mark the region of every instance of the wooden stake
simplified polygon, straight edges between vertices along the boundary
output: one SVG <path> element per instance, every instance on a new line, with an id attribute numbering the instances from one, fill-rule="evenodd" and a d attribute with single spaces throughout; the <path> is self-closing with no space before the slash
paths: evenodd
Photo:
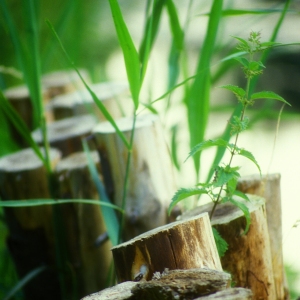
<path id="1" fill-rule="evenodd" d="M 88 90 L 84 89 L 80 89 L 80 90 L 55 97 L 49 104 L 49 108 L 52 109 L 56 120 L 71 117 L 88 113 L 96 114 L 100 121 L 106 121 L 106 119 L 95 103 Z M 128 85 L 121 82 L 102 82 L 104 83 L 93 84 L 89 86 L 115 120 L 127 114 L 131 113 L 133 109 L 132 100 L 128 98 Z"/>
<path id="2" fill-rule="evenodd" d="M 287 285 L 285 282 L 285 275 L 283 262 L 282 245 L 282 227 L 281 204 L 280 178 L 280 174 L 269 174 L 262 177 L 258 175 L 244 177 L 238 182 L 237 189 L 245 193 L 261 196 L 266 200 L 266 206 L 267 220 L 270 239 L 274 280 L 276 288 L 276 299 L 281 300 L 288 298 L 288 290 Z"/>
<path id="3" fill-rule="evenodd" d="M 70 204 L 62 205 L 64 219 L 64 223 L 67 234 L 68 244 L 71 255 L 73 268 L 78 275 L 81 296 L 92 293 L 107 287 L 108 282 L 109 270 L 112 266 L 111 242 L 107 238 L 99 245 L 97 245 L 97 239 L 102 236 L 107 236 L 106 228 L 104 222 L 100 206 L 80 203 L 76 204 Z M 61 198 L 86 199 L 94 199 L 98 201 L 99 197 L 94 183 L 88 170 L 86 157 L 84 152 L 79 152 L 71 155 L 60 161 L 56 168 L 56 174 L 59 180 L 59 193 Z M 92 157 L 95 164 L 99 167 L 99 158 L 97 152 L 92 152 Z"/>
<path id="4" fill-rule="evenodd" d="M 130 166 L 128 184 L 126 196 L 124 236 L 125 240 L 167 223 L 167 210 L 170 200 L 176 189 L 172 168 L 171 158 L 166 145 L 161 125 L 157 116 L 151 115 L 142 115 L 137 118 Z M 99 152 L 101 158 L 102 170 L 107 193 L 114 203 L 122 207 L 122 203 L 124 190 L 124 179 L 126 176 L 126 167 L 128 155 L 128 150 L 117 134 L 109 122 L 103 122 L 96 126 L 93 131 L 95 137 L 96 147 Z M 123 118 L 116 121 L 117 125 L 129 141 L 130 140 L 133 118 Z"/>
<path id="5" fill-rule="evenodd" d="M 256 196 L 250 196 L 250 202 L 243 202 L 248 208 L 251 214 L 251 223 L 249 231 L 246 235 L 243 234 L 245 227 L 246 221 L 243 213 L 240 209 L 228 202 L 227 203 L 218 205 L 211 223 L 218 231 L 222 237 L 226 240 L 229 245 L 228 251 L 221 259 L 223 269 L 227 271 L 231 274 L 236 287 L 243 287 L 251 289 L 255 299 L 276 299 L 276 294 L 273 274 L 271 253 L 267 223 L 265 209 L 264 200 Z M 183 219 L 190 216 L 205 212 L 211 212 L 212 208 L 212 203 L 208 203 L 193 210 L 188 212 L 182 216 Z"/>
<path id="6" fill-rule="evenodd" d="M 213 237 L 209 218 L 207 213 L 186 220 L 174 222 L 170 224 L 162 226 L 147 232 L 129 241 L 113 247 L 112 250 L 118 282 L 122 282 L 130 280 L 139 281 L 143 279 L 150 280 L 155 272 L 162 272 L 167 268 L 170 270 L 178 269 L 207 268 L 222 271 L 220 260 L 216 248 L 215 242 Z"/>
<path id="7" fill-rule="evenodd" d="M 28 207 L 5 208 L 6 223 L 9 229 L 9 235 L 7 241 L 9 250 L 14 260 L 20 279 L 34 270 L 43 266 L 52 266 L 55 264 L 54 253 L 54 234 L 52 226 L 52 206 L 48 205 Z M 46 170 L 41 161 L 36 155 L 32 149 L 26 149 L 10 155 L 0 158 L 0 191 L 2 200 L 15 200 L 51 198 L 48 185 Z M 48 268 L 27 284 L 24 288 L 25 294 L 28 299 L 60 299 L 60 290 L 57 275 L 52 268 Z M 53 167 L 55 166 L 60 157 L 60 152 L 55 149 L 50 149 L 50 157 Z"/>
<path id="8" fill-rule="evenodd" d="M 75 70 L 62 70 L 58 71 L 54 71 L 43 75 L 41 81 L 43 86 L 48 92 L 50 99 L 58 95 L 67 93 L 72 92 L 79 88 L 83 88 L 84 85 Z M 86 70 L 80 69 L 79 71 L 81 75 L 87 83 L 90 83 L 90 79 L 88 74 Z"/>
<path id="9" fill-rule="evenodd" d="M 88 136 L 91 132 L 97 121 L 93 116 L 87 115 L 70 118 L 50 123 L 47 127 L 47 134 L 48 140 L 51 146 L 59 149 L 64 157 L 75 152 L 82 151 L 81 138 Z M 42 135 L 40 129 L 36 129 L 32 134 L 33 139 L 39 144 L 43 143 Z"/>

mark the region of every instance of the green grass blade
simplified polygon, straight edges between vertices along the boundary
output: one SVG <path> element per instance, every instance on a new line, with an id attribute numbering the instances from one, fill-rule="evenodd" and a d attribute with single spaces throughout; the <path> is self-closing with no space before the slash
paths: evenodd
<path id="1" fill-rule="evenodd" d="M 141 87 L 140 66 L 140 62 L 138 54 L 128 30 L 124 20 L 117 0 L 109 0 L 111 11 L 118 37 L 119 42 L 123 53 L 126 69 L 128 79 L 132 97 L 135 105 L 135 109 L 137 109 L 139 105 L 139 95 Z"/>
<path id="2" fill-rule="evenodd" d="M 139 58 L 142 66 L 141 71 L 141 81 L 142 81 L 145 75 L 150 54 L 152 48 L 157 34 L 160 23 L 162 10 L 166 0 L 161 1 L 155 0 L 153 4 L 153 9 L 152 13 L 147 19 L 147 20 L 144 32 L 143 37 L 139 51 Z"/>
<path id="3" fill-rule="evenodd" d="M 27 84 L 30 92 L 31 100 L 33 107 L 33 129 L 42 126 L 41 121 L 43 114 L 43 107 L 41 90 L 40 79 L 40 67 L 39 44 L 38 34 L 37 13 L 37 2 L 33 0 L 23 0 L 23 5 L 26 18 L 25 26 L 29 29 L 26 37 L 27 45 L 28 45 L 27 50 L 28 50 L 27 55 L 28 56 L 27 60 L 29 63 L 24 71 L 26 72 Z"/>
<path id="4" fill-rule="evenodd" d="M 209 111 L 210 89 L 210 64 L 214 47 L 219 24 L 221 18 L 223 1 L 219 0 L 215 0 L 212 5 L 208 26 L 202 49 L 201 49 L 199 62 L 197 68 L 197 76 L 186 99 L 188 111 L 188 118 L 190 137 L 190 147 L 192 148 L 201 141 L 203 141 L 207 123 Z M 200 161 L 200 153 L 194 156 L 194 164 L 197 176 L 199 175 Z"/>
<path id="5" fill-rule="evenodd" d="M 111 208 L 106 206 L 102 206 L 102 213 L 105 223 L 108 234 L 113 245 L 117 245 L 118 243 L 118 238 L 120 227 L 115 211 Z M 111 203 L 107 196 L 103 185 L 100 179 L 95 165 L 92 159 L 88 145 L 85 139 L 83 139 L 82 142 L 84 151 L 87 157 L 88 165 L 90 172 L 91 175 L 98 192 L 99 196 L 102 201 L 106 203 L 111 204 Z"/>
<path id="6" fill-rule="evenodd" d="M 84 79 L 81 75 L 74 63 L 69 56 L 63 45 L 54 28 L 52 24 L 47 20 L 46 21 L 46 22 L 49 27 L 56 38 L 62 50 L 70 64 L 74 69 L 80 78 L 86 88 L 89 92 L 93 99 L 93 100 L 96 104 L 105 117 L 111 124 L 114 128 L 121 139 L 124 143 L 128 150 L 129 148 L 130 150 L 130 146 L 126 138 L 122 132 L 121 132 L 113 118 L 107 110 L 104 105 L 98 98 L 94 92 L 93 92 Z"/>
<path id="7" fill-rule="evenodd" d="M 10 200 L 0 201 L 0 207 L 31 207 L 35 206 L 54 205 L 65 204 L 76 203 L 89 204 L 94 205 L 98 205 L 116 210 L 122 213 L 123 211 L 121 208 L 111 203 L 110 203 L 103 201 L 96 201 L 92 199 L 26 199 L 24 200 Z"/>
<path id="8" fill-rule="evenodd" d="M 20 280 L 10 291 L 4 298 L 3 300 L 7 300 L 12 299 L 13 296 L 28 283 L 37 276 L 41 273 L 47 269 L 47 267 L 45 266 L 41 266 L 36 268 L 31 271 Z"/>

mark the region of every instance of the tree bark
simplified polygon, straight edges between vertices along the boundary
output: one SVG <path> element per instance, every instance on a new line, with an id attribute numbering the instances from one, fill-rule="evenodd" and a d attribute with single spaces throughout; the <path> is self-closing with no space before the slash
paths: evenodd
<path id="1" fill-rule="evenodd" d="M 67 93 L 72 92 L 80 88 L 84 88 L 84 85 L 75 70 L 59 70 L 61 71 L 56 71 L 48 73 L 43 75 L 41 79 L 42 85 L 48 92 L 50 99 L 58 95 Z M 90 83 L 90 79 L 88 74 L 86 70 L 80 69 L 79 71 L 81 75 L 87 83 Z"/>
<path id="2" fill-rule="evenodd" d="M 96 114 L 100 121 L 106 121 L 106 119 L 95 103 L 88 90 L 84 89 L 81 89 L 76 91 L 55 97 L 51 102 L 49 106 L 53 111 L 55 119 L 58 120 L 66 118 L 89 113 Z M 93 84 L 89 86 L 115 120 L 129 113 L 132 113 L 133 108 L 131 99 L 128 98 L 128 85 L 120 82 L 101 82 L 103 83 Z M 122 104 L 126 101 L 126 105 Z"/>
<path id="3" fill-rule="evenodd" d="M 84 115 L 53 122 L 47 125 L 47 130 L 48 140 L 51 146 L 59 149 L 64 157 L 73 153 L 83 151 L 82 146 L 81 139 L 88 136 L 91 132 L 97 121 L 93 116 L 88 115 Z M 39 144 L 41 145 L 43 142 L 42 134 L 40 129 L 36 129 L 32 134 L 33 139 Z"/>
<path id="4" fill-rule="evenodd" d="M 78 282 L 80 282 L 80 292 L 81 296 L 95 292 L 107 287 L 109 270 L 112 266 L 111 242 L 107 238 L 97 246 L 97 239 L 102 236 L 107 236 L 106 229 L 101 211 L 100 205 L 95 205 L 79 203 L 73 204 L 65 204 L 61 205 L 64 218 L 64 224 L 67 234 L 67 239 L 73 267 L 78 276 Z M 60 198 L 75 199 L 94 199 L 98 201 L 99 197 L 94 183 L 88 170 L 86 157 L 84 152 L 79 152 L 73 154 L 62 160 L 57 165 L 56 170 L 56 174 L 59 179 L 59 192 Z M 92 157 L 99 171 L 99 158 L 97 152 L 92 152 Z"/>
<path id="5" fill-rule="evenodd" d="M 276 299 L 281 300 L 289 298 L 287 284 L 285 280 L 285 275 L 283 262 L 282 243 L 282 219 L 281 202 L 280 179 L 280 174 L 269 174 L 271 175 L 266 175 L 262 178 L 258 175 L 244 177 L 238 182 L 237 189 L 245 193 L 261 196 L 266 200 L 266 210 L 268 227 L 272 257 L 273 272 L 276 289 Z"/>
<path id="6" fill-rule="evenodd" d="M 52 207 L 48 205 L 29 207 L 7 208 L 4 210 L 7 224 L 9 229 L 9 236 L 7 241 L 9 250 L 14 260 L 18 274 L 22 278 L 33 270 L 42 266 L 46 266 L 48 268 L 27 284 L 24 288 L 26 299 L 60 299 L 60 289 L 57 276 L 52 267 L 55 263 L 54 252 L 54 234 L 52 226 Z M 50 198 L 50 194 L 48 184 L 46 171 L 40 160 L 31 148 L 0 158 L 0 191 L 2 200 L 16 200 L 31 199 Z M 60 158 L 60 152 L 54 149 L 50 149 L 50 157 L 53 167 Z"/>
<path id="7" fill-rule="evenodd" d="M 197 268 L 197 269 L 165 271 L 161 273 L 156 273 L 153 279 L 149 281 L 142 281 L 138 282 L 128 281 L 119 284 L 113 287 L 83 298 L 82 300 L 98 300 L 102 299 L 135 300 L 154 300 L 193 299 L 198 298 L 199 296 L 211 294 L 220 291 L 224 290 L 229 287 L 231 278 L 229 274 L 221 271 Z"/>
<path id="8" fill-rule="evenodd" d="M 251 217 L 251 223 L 250 228 L 247 234 L 243 234 L 244 232 L 246 221 L 243 213 L 240 209 L 228 202 L 224 204 L 219 204 L 211 221 L 212 224 L 229 245 L 227 252 L 221 259 L 222 267 L 231 274 L 236 287 L 250 288 L 252 290 L 254 299 L 276 299 L 276 295 L 273 272 L 271 253 L 264 201 L 263 199 L 258 197 L 250 195 L 250 202 L 242 202 L 248 207 Z M 198 207 L 194 210 L 188 212 L 182 216 L 183 219 L 190 216 L 205 212 L 211 212 L 213 204 L 209 203 Z"/>
<path id="9" fill-rule="evenodd" d="M 162 272 L 167 268 L 170 270 L 178 269 L 207 268 L 222 271 L 220 260 L 217 251 L 211 228 L 210 222 L 207 213 L 201 215 L 187 220 L 174 222 L 157 228 L 140 235 L 129 241 L 113 247 L 112 250 L 118 282 L 122 282 L 130 280 L 140 281 L 142 279 L 150 280 L 155 272 Z"/>
<path id="10" fill-rule="evenodd" d="M 142 115 L 137 117 L 130 167 L 126 198 L 125 213 L 124 240 L 127 240 L 142 233 L 167 223 L 167 210 L 170 200 L 176 189 L 170 156 L 165 142 L 161 125 L 157 116 L 151 115 Z M 96 147 L 99 152 L 101 159 L 102 170 L 107 193 L 114 203 L 122 207 L 124 184 L 124 179 L 126 176 L 126 166 L 129 152 L 109 122 L 105 122 L 97 125 L 93 131 L 95 137 Z M 129 142 L 131 136 L 132 118 L 123 118 L 116 121 L 117 125 Z"/>

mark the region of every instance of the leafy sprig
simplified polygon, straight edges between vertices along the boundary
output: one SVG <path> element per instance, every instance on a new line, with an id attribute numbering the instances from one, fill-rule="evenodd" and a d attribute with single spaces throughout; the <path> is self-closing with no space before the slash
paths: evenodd
<path id="1" fill-rule="evenodd" d="M 251 152 L 237 146 L 237 144 L 240 133 L 247 129 L 249 120 L 245 114 L 247 107 L 253 105 L 258 99 L 272 99 L 280 101 L 288 105 L 290 105 L 285 99 L 273 92 L 267 91 L 262 91 L 254 93 L 250 93 L 250 87 L 252 79 L 263 74 L 265 67 L 261 61 L 255 59 L 255 54 L 278 45 L 278 43 L 260 43 L 260 32 L 251 32 L 247 41 L 239 37 L 234 37 L 238 42 L 237 49 L 247 54 L 247 57 L 234 57 L 240 64 L 247 80 L 246 87 L 242 88 L 234 85 L 224 85 L 220 87 L 233 93 L 237 99 L 242 105 L 242 109 L 239 117 L 234 117 L 231 123 L 231 135 L 234 136 L 234 142 L 230 143 L 220 138 L 204 141 L 195 146 L 190 152 L 187 159 L 195 154 L 204 150 L 215 146 L 220 147 L 225 147 L 230 154 L 229 163 L 215 167 L 213 181 L 206 183 L 198 183 L 196 188 L 186 189 L 181 189 L 176 192 L 169 207 L 169 212 L 179 202 L 191 196 L 207 194 L 213 203 L 213 207 L 209 217 L 212 218 L 217 206 L 222 203 L 229 202 L 241 209 L 246 219 L 246 225 L 244 233 L 246 234 L 249 229 L 251 221 L 249 210 L 242 200 L 249 201 L 248 197 L 243 193 L 236 190 L 236 188 L 240 175 L 238 166 L 232 166 L 233 156 L 240 155 L 252 161 L 256 165 L 261 175 L 261 170 L 259 165 Z M 214 228 L 214 236 L 220 253 L 223 255 L 226 249 L 225 242 Z"/>

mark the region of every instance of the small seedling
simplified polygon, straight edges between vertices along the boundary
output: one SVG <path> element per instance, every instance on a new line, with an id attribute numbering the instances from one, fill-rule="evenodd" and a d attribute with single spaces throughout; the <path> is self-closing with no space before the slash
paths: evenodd
<path id="1" fill-rule="evenodd" d="M 199 152 L 211 147 L 225 147 L 230 154 L 228 163 L 214 167 L 214 176 L 212 181 L 207 183 L 198 183 L 196 188 L 185 189 L 184 187 L 176 192 L 169 207 L 169 212 L 179 202 L 184 199 L 191 196 L 204 194 L 208 195 L 213 203 L 213 207 L 210 214 L 210 218 L 212 218 L 217 206 L 222 203 L 229 202 L 238 207 L 243 211 L 246 219 L 246 227 L 244 233 L 247 233 L 250 225 L 250 214 L 248 209 L 241 199 L 249 201 L 247 195 L 237 190 L 236 187 L 240 176 L 239 172 L 240 166 L 232 166 L 234 156 L 239 155 L 243 156 L 253 162 L 256 166 L 261 174 L 261 170 L 259 165 L 251 152 L 238 147 L 238 139 L 241 132 L 247 129 L 249 120 L 245 114 L 247 107 L 252 106 L 256 100 L 267 98 L 277 100 L 289 105 L 282 97 L 273 92 L 267 91 L 252 93 L 250 89 L 253 78 L 262 74 L 265 67 L 261 61 L 255 59 L 256 54 L 274 46 L 280 45 L 272 42 L 260 43 L 260 32 L 251 32 L 248 41 L 238 37 L 233 37 L 239 42 L 237 48 L 239 51 L 235 58 L 241 65 L 246 78 L 246 87 L 244 88 L 234 85 L 225 85 L 220 87 L 230 91 L 235 95 L 238 101 L 243 106 L 239 116 L 235 116 L 230 124 L 231 128 L 231 135 L 234 139 L 233 144 L 220 138 L 204 141 L 194 147 L 189 154 L 187 159 Z M 215 229 L 214 234 L 218 249 L 221 256 L 225 253 L 227 246 L 226 242 L 222 239 Z"/>

